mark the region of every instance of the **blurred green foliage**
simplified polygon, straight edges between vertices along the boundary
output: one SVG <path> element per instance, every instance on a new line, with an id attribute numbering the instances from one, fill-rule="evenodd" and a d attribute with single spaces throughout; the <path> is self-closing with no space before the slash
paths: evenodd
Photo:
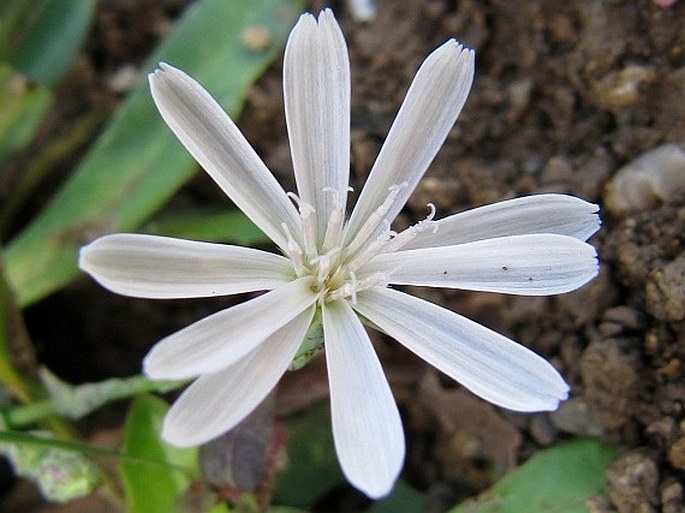
<path id="1" fill-rule="evenodd" d="M 197 165 L 165 125 L 153 106 L 146 80 L 141 80 L 69 179 L 32 223 L 6 246 L 5 259 L 8 278 L 21 306 L 33 303 L 68 283 L 78 275 L 76 264 L 79 247 L 103 233 L 136 230 L 176 192 L 197 171 Z M 301 0 L 231 0 L 204 0 L 194 4 L 179 21 L 177 27 L 160 45 L 144 68 L 151 71 L 159 61 L 167 61 L 185 70 L 207 88 L 232 116 L 236 116 L 243 104 L 248 88 L 281 51 L 284 41 L 302 5 Z M 255 47 L 245 35 L 256 29 L 267 36 L 265 45 Z"/>
<path id="2" fill-rule="evenodd" d="M 150 395 L 141 395 L 134 400 L 129 411 L 125 427 L 123 451 L 128 454 L 167 463 L 169 467 L 152 466 L 130 461 L 121 461 L 120 470 L 126 496 L 127 507 L 130 513 L 168 513 L 177 511 L 181 494 L 187 489 L 193 477 L 197 477 L 197 448 L 185 449 L 176 448 L 161 440 L 160 435 L 163 418 L 169 408 L 163 400 Z M 177 467 L 186 467 L 190 472 L 180 472 Z"/>
<path id="3" fill-rule="evenodd" d="M 586 501 L 603 493 L 605 483 L 605 472 L 607 467 L 616 457 L 618 452 L 615 447 L 604 445 L 597 439 L 589 438 L 579 438 L 537 453 L 522 465 L 508 474 L 478 498 L 467 502 L 453 509 L 448 513 L 591 513 Z"/>

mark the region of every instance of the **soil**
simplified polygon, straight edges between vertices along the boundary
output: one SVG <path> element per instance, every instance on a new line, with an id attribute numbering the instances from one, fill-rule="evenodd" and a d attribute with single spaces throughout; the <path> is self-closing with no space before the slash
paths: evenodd
<path id="1" fill-rule="evenodd" d="M 552 361 L 572 386 L 572 398 L 551 414 L 521 415 L 501 410 L 478 400 L 392 341 L 375 340 L 401 408 L 409 447 L 403 478 L 431 498 L 431 511 L 441 511 L 487 487 L 509 469 L 542 448 L 577 435 L 593 435 L 618 445 L 621 454 L 607 473 L 608 499 L 592 506 L 598 511 L 679 513 L 684 511 L 685 441 L 685 200 L 685 166 L 669 182 L 668 194 L 654 192 L 648 200 L 631 202 L 624 208 L 605 208 L 609 188 L 621 168 L 652 149 L 671 142 L 685 147 L 685 2 L 664 8 L 648 0 L 457 0 L 377 0 L 377 16 L 370 24 L 353 21 L 344 2 L 331 2 L 350 46 L 352 70 L 352 182 L 358 192 L 418 66 L 431 50 L 451 36 L 477 51 L 477 73 L 471 95 L 452 133 L 400 217 L 400 223 L 426 217 L 428 201 L 436 204 L 438 217 L 474 206 L 526 194 L 551 191 L 575 194 L 602 206 L 603 227 L 591 240 L 601 256 L 600 277 L 576 292 L 546 299 L 432 290 L 416 292 L 521 342 Z M 232 300 L 155 302 L 116 297 L 85 279 L 26 310 L 26 320 L 41 362 L 65 379 L 80 382 L 137 373 L 144 352 L 159 338 L 225 305 Z M 184 0 L 101 0 L 87 46 L 59 93 L 65 100 L 45 130 L 47 134 L 92 109 L 115 107 L 123 95 L 112 79 L 123 69 L 137 69 L 183 8 Z M 281 93 L 281 64 L 277 61 L 253 88 L 238 124 L 286 189 L 293 189 Z M 283 415 L 303 408 L 327 394 L 324 369 L 318 361 L 286 377 L 281 388 L 279 410 Z M 225 201 L 210 179 L 200 172 L 168 206 Z M 81 428 L 91 436 L 121 427 L 122 406 L 90 417 Z M 66 163 L 34 197 L 22 216 L 28 218 L 70 168 Z M 644 170 L 648 185 L 659 181 L 665 165 L 659 156 L 647 158 Z M 22 511 L 58 511 L 28 502 Z M 645 188 L 645 180 L 628 180 L 627 190 Z M 317 0 L 310 8 L 314 13 L 326 4 Z"/>

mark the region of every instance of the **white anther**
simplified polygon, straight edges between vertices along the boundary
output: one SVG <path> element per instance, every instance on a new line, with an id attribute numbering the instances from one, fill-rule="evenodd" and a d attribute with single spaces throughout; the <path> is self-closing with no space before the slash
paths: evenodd
<path id="1" fill-rule="evenodd" d="M 434 234 L 438 230 L 438 224 L 433 219 L 436 213 L 436 208 L 431 202 L 426 205 L 429 207 L 430 211 L 426 218 L 407 228 L 389 240 L 381 252 L 386 253 L 397 251 L 417 236 L 421 232 L 431 229 Z"/>
<path id="2" fill-rule="evenodd" d="M 407 182 L 402 182 L 401 184 L 392 186 L 388 188 L 389 193 L 384 202 L 373 212 L 362 226 L 351 242 L 348 246 L 348 255 L 352 255 L 376 233 L 380 225 L 384 223 L 391 224 L 385 217 L 395 202 L 401 190 L 409 185 Z"/>
<path id="3" fill-rule="evenodd" d="M 352 191 L 352 187 L 347 187 L 341 190 L 337 190 L 331 187 L 326 187 L 322 190 L 327 193 L 331 193 L 333 197 L 333 207 L 329 217 L 322 247 L 322 251 L 326 252 L 334 246 L 340 245 L 340 239 L 344 224 L 345 219 L 346 197 L 347 193 Z"/>
<path id="4" fill-rule="evenodd" d="M 389 281 L 389 275 L 385 273 L 377 272 L 371 274 L 356 282 L 356 292 L 360 292 L 380 285 L 387 286 Z"/>
<path id="5" fill-rule="evenodd" d="M 328 295 L 327 298 L 328 301 L 337 301 L 349 298 L 353 293 L 353 286 L 349 283 L 345 283 L 339 287 L 333 292 Z"/>
<path id="6" fill-rule="evenodd" d="M 388 242 L 391 233 L 388 221 L 384 221 L 385 228 L 381 234 L 373 241 L 368 243 L 351 259 L 347 265 L 350 270 L 358 270 L 363 265 L 377 255 L 383 252 L 385 246 Z"/>
<path id="7" fill-rule="evenodd" d="M 317 266 L 317 283 L 322 286 L 326 280 L 329 276 L 330 270 L 331 268 L 330 263 L 330 259 L 328 255 L 322 255 L 314 259 L 313 263 Z"/>
<path id="8" fill-rule="evenodd" d="M 314 216 L 315 210 L 312 205 L 304 201 L 292 192 L 288 192 L 287 195 L 297 206 L 302 220 L 304 244 L 304 252 L 309 260 L 317 255 L 316 240 L 316 220 Z"/>
<path id="9" fill-rule="evenodd" d="M 281 225 L 287 239 L 287 248 L 288 256 L 298 277 L 304 276 L 307 272 L 303 261 L 303 254 L 300 246 L 294 239 L 286 223 L 282 223 Z"/>
<path id="10" fill-rule="evenodd" d="M 357 294 L 356 296 L 357 288 L 357 282 L 355 273 L 351 270 L 349 272 L 350 279 L 349 284 L 351 288 L 351 292 L 350 296 L 352 304 L 355 305 L 357 304 Z"/>

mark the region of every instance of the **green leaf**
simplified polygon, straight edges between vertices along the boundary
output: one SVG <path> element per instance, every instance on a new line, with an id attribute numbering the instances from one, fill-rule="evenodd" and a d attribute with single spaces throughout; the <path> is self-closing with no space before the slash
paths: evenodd
<path id="1" fill-rule="evenodd" d="M 323 402 L 310 408 L 300 415 L 291 417 L 287 422 L 288 433 L 287 446 L 287 466 L 279 476 L 274 489 L 273 502 L 298 508 L 308 508 L 313 504 L 325 493 L 337 486 L 346 482 L 338 463 L 333 442 L 329 406 L 327 402 Z"/>
<path id="2" fill-rule="evenodd" d="M 138 465 L 147 465 L 157 469 L 162 468 L 166 470 L 171 470 L 189 475 L 194 475 L 193 467 L 179 465 L 159 460 L 133 455 L 88 444 L 74 441 L 40 437 L 35 435 L 30 432 L 14 431 L 4 431 L 0 428 L 0 442 L 5 442 L 13 444 L 62 450 L 68 452 L 73 452 L 87 454 L 94 457 L 105 457 L 112 458 Z"/>
<path id="3" fill-rule="evenodd" d="M 197 449 L 182 449 L 173 447 L 160 439 L 162 420 L 168 409 L 167 403 L 151 395 L 141 395 L 133 401 L 126 422 L 124 440 L 124 452 L 128 454 L 165 462 L 173 465 L 193 468 L 193 473 L 197 476 Z M 177 502 L 180 496 L 187 488 L 190 483 L 191 476 L 171 468 L 156 468 L 123 460 L 120 467 L 129 513 L 169 513 L 177 511 Z"/>
<path id="4" fill-rule="evenodd" d="M 70 67 L 73 59 L 85 38 L 94 10 L 95 0 L 6 0 L 1 12 L 3 21 L 0 25 L 0 60 L 9 62 L 22 73 L 43 84 L 54 87 Z"/>
<path id="5" fill-rule="evenodd" d="M 85 496 L 95 489 L 100 480 L 100 475 L 96 465 L 86 458 L 82 453 L 63 449 L 50 444 L 52 434 L 45 432 L 35 431 L 24 436 L 45 440 L 46 444 L 24 443 L 16 441 L 0 441 L 0 454 L 6 457 L 10 462 L 16 475 L 29 479 L 35 482 L 44 497 L 49 500 L 57 502 L 65 502 Z"/>
<path id="6" fill-rule="evenodd" d="M 266 243 L 270 240 L 244 215 L 238 211 L 196 210 L 167 216 L 150 222 L 142 228 L 142 232 L 180 238 L 229 243 L 248 246 L 253 246 Z"/>
<path id="7" fill-rule="evenodd" d="M 196 170 L 196 164 L 164 124 L 153 106 L 146 81 L 142 81 L 114 117 L 109 126 L 80 164 L 77 170 L 38 217 L 7 246 L 5 258 L 9 279 L 21 305 L 29 305 L 64 285 L 77 276 L 76 260 L 79 247 L 102 233 L 135 230 L 174 193 Z M 302 0 L 204 0 L 193 4 L 179 22 L 174 33 L 162 43 L 145 67 L 150 70 L 162 59 L 183 69 L 202 83 L 234 117 L 240 110 L 249 87 L 278 54 L 302 5 Z M 248 36 L 256 31 L 266 37 L 267 46 L 255 46 Z"/>
<path id="8" fill-rule="evenodd" d="M 31 141 L 52 99 L 52 92 L 45 86 L 30 84 L 26 78 L 9 65 L 0 62 L 0 164 L 13 152 L 20 149 Z"/>
<path id="9" fill-rule="evenodd" d="M 450 513 L 590 513 L 585 501 L 602 493 L 605 485 L 605 469 L 617 457 L 617 451 L 614 447 L 603 445 L 598 440 L 590 438 L 580 438 L 537 453 L 525 463 L 508 474 L 478 498 L 463 503 L 450 511 Z"/>
<path id="10" fill-rule="evenodd" d="M 421 513 L 424 509 L 424 498 L 422 494 L 402 481 L 398 481 L 395 485 L 391 493 L 386 497 L 375 502 L 369 509 L 365 510 L 365 513 Z"/>

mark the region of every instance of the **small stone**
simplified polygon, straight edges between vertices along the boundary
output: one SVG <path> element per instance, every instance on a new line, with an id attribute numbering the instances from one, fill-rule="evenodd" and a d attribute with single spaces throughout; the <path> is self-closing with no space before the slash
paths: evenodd
<path id="1" fill-rule="evenodd" d="M 599 436 L 603 434 L 605 430 L 600 418 L 594 410 L 589 406 L 584 398 L 579 397 L 568 400 L 561 404 L 560 408 L 549 415 L 554 426 L 561 431 L 578 435 L 584 435 Z"/>
<path id="2" fill-rule="evenodd" d="M 613 338 L 591 343 L 584 351 L 580 361 L 582 379 L 585 386 L 585 397 L 588 404 L 593 410 L 607 429 L 614 429 L 623 426 L 635 413 L 639 382 L 639 357 L 630 339 L 622 339 Z"/>
<path id="3" fill-rule="evenodd" d="M 607 470 L 607 493 L 620 513 L 651 513 L 656 511 L 655 507 L 658 503 L 657 487 L 659 480 L 659 474 L 657 465 L 653 459 L 646 455 L 637 451 L 633 451 L 622 456 L 612 463 Z"/>
<path id="4" fill-rule="evenodd" d="M 643 154 L 617 171 L 605 188 L 605 205 L 608 211 L 615 217 L 620 217 L 628 213 L 638 212 L 649 209 L 659 204 L 672 202 L 685 193 L 685 151 L 681 146 L 674 144 L 665 144 Z"/>
<path id="5" fill-rule="evenodd" d="M 132 90 L 138 82 L 141 73 L 134 66 L 127 64 L 118 69 L 108 80 L 108 87 L 114 92 L 118 94 L 125 94 Z"/>
<path id="6" fill-rule="evenodd" d="M 613 112 L 618 113 L 625 109 L 630 108 L 643 102 L 646 99 L 645 86 L 654 82 L 656 78 L 656 74 L 653 68 L 645 66 L 635 65 L 630 65 L 619 71 L 615 71 L 610 73 L 594 84 L 595 98 L 600 107 L 607 109 Z"/>
<path id="7" fill-rule="evenodd" d="M 255 26 L 245 29 L 241 34 L 241 42 L 249 49 L 256 52 L 261 52 L 267 49 L 270 45 L 272 41 L 272 36 L 268 27 L 262 26 Z"/>
<path id="8" fill-rule="evenodd" d="M 639 311 L 627 306 L 617 306 L 606 310 L 603 316 L 603 321 L 608 322 L 616 323 L 629 330 L 641 330 L 644 326 L 644 321 L 643 317 Z"/>
<path id="9" fill-rule="evenodd" d="M 665 321 L 680 321 L 685 319 L 685 255 L 682 255 L 663 267 L 651 272 L 645 289 L 648 311 L 658 319 Z"/>
<path id="10" fill-rule="evenodd" d="M 542 414 L 532 416 L 530 423 L 529 429 L 531 437 L 538 443 L 542 445 L 550 445 L 556 438 L 558 432 L 548 416 L 550 415 Z"/>
<path id="11" fill-rule="evenodd" d="M 668 459 L 671 464 L 676 468 L 680 470 L 685 470 L 685 436 L 680 436 L 671 446 L 668 452 Z"/>
<path id="12" fill-rule="evenodd" d="M 661 493 L 662 513 L 681 513 L 685 512 L 683 487 L 682 483 L 675 481 L 666 481 L 661 488 Z"/>
<path id="13" fill-rule="evenodd" d="M 615 336 L 619 334 L 623 331 L 623 327 L 621 324 L 614 322 L 602 322 L 598 327 L 599 333 L 605 338 Z"/>

